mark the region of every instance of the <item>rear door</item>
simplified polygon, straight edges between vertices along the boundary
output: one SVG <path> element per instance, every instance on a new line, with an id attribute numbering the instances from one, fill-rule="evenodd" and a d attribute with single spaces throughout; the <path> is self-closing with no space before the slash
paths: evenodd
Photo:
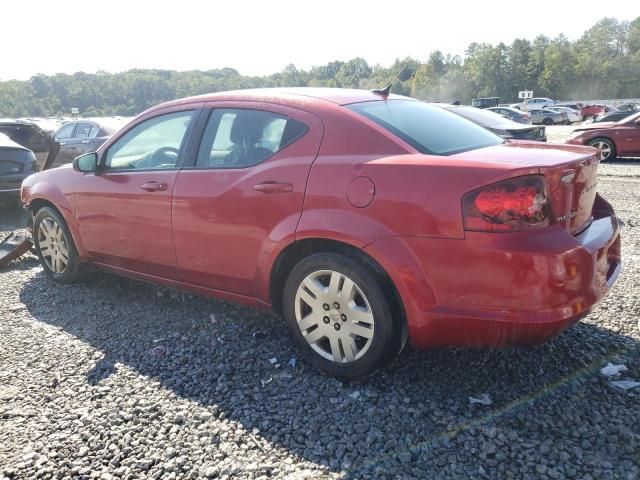
<path id="1" fill-rule="evenodd" d="M 298 109 L 273 104 L 252 102 L 214 102 L 207 105 L 201 128 L 199 147 L 194 153 L 193 164 L 179 171 L 174 188 L 173 207 L 174 236 L 178 266 L 186 282 L 212 289 L 250 296 L 256 296 L 256 277 L 261 252 L 268 252 L 272 244 L 294 233 L 302 211 L 305 187 L 311 165 L 318 153 L 323 133 L 322 122 L 312 114 Z"/>
<path id="2" fill-rule="evenodd" d="M 176 276 L 175 250 L 172 233 L 171 196 L 178 170 L 182 163 L 192 128 L 201 108 L 200 104 L 188 106 L 183 105 L 160 110 L 140 119 L 106 146 L 100 157 L 101 168 L 94 174 L 85 174 L 76 186 L 75 209 L 83 243 L 95 262 L 130 271 L 158 277 L 172 278 Z"/>

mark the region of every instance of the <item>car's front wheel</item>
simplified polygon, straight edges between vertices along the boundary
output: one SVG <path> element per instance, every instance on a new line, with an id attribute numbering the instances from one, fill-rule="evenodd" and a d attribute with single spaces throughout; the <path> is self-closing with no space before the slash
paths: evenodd
<path id="1" fill-rule="evenodd" d="M 392 307 L 392 293 L 380 273 L 363 259 L 350 258 L 342 254 L 330 253 L 318 253 L 305 258 L 294 267 L 285 283 L 283 302 L 283 312 L 292 336 L 305 358 L 315 367 L 329 375 L 345 378 L 363 377 L 382 367 L 397 355 L 402 345 L 402 324 L 400 318 L 393 318 Z"/>
<path id="2" fill-rule="evenodd" d="M 33 226 L 33 238 L 37 254 L 46 274 L 57 282 L 64 283 L 71 283 L 80 279 L 84 271 L 72 237 L 66 224 L 58 212 L 50 207 L 42 207 L 35 214 Z"/>
<path id="3" fill-rule="evenodd" d="M 604 162 L 614 160 L 616 156 L 616 148 L 614 142 L 607 138 L 596 138 L 588 142 L 588 145 L 600 149 L 601 153 L 601 161 Z"/>

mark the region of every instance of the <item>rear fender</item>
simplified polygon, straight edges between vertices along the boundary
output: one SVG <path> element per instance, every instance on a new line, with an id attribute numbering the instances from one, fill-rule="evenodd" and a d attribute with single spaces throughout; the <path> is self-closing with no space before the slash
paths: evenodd
<path id="1" fill-rule="evenodd" d="M 432 309 L 438 303 L 430 280 L 420 261 L 402 238 L 397 236 L 392 236 L 380 239 L 364 248 L 364 252 L 376 260 L 389 275 L 399 294 L 405 311 L 406 322 L 410 338 L 414 337 L 414 332 L 421 330 L 426 322 L 424 313 Z"/>

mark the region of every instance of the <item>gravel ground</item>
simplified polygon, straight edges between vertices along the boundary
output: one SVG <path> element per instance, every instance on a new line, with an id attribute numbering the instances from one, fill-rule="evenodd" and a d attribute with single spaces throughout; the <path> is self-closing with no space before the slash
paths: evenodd
<path id="1" fill-rule="evenodd" d="M 640 161 L 601 165 L 599 187 L 626 223 L 623 233 L 623 271 L 612 292 L 587 318 L 543 346 L 499 350 L 439 349 L 423 352 L 405 350 L 396 362 L 365 382 L 348 384 L 323 376 L 296 358 L 282 319 L 219 301 L 98 273 L 79 285 L 57 286 L 47 279 L 31 253 L 0 272 L 0 477 L 17 478 L 247 478 L 355 478 L 640 479 L 640 388 L 625 391 L 612 385 L 598 370 L 608 362 L 625 365 L 629 369 L 617 378 L 640 380 Z M 15 228 L 24 220 L 0 206 L 0 229 Z M 490 395 L 491 405 L 470 404 L 469 396 Z"/>

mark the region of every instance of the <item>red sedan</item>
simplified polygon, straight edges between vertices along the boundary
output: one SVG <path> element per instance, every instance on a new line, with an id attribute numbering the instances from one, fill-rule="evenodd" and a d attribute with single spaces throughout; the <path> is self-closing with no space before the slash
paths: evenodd
<path id="1" fill-rule="evenodd" d="M 640 156 L 640 112 L 617 122 L 605 122 L 589 124 L 576 129 L 572 132 L 566 143 L 577 145 L 586 145 L 593 146 L 600 149 L 602 161 L 613 160 L 616 156 L 625 157 L 631 157 Z"/>
<path id="2" fill-rule="evenodd" d="M 92 154 L 77 157 L 71 165 L 28 176 L 22 187 L 22 199 L 33 214 L 33 238 L 45 272 L 59 283 L 77 281 L 88 264 L 121 274 L 182 288 L 282 313 L 305 358 L 323 372 L 342 377 L 366 376 L 395 357 L 408 339 L 415 346 L 498 346 L 543 342 L 584 316 L 610 289 L 620 270 L 619 228 L 611 206 L 596 193 L 597 152 L 594 148 L 508 141 L 457 115 L 414 99 L 366 91 L 304 88 L 227 92 L 173 101 L 145 111 Z"/>

